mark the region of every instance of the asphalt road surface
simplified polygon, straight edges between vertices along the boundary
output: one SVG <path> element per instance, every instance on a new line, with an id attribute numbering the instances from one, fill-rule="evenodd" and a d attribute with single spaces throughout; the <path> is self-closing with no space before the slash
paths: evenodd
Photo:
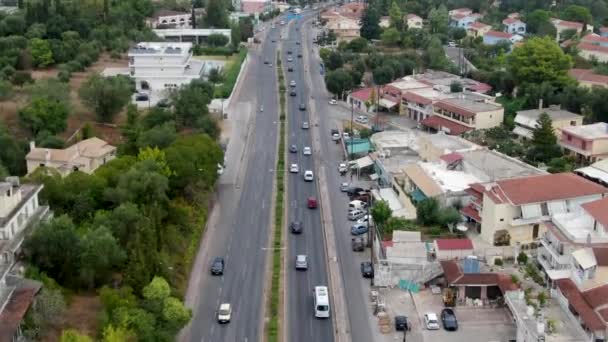
<path id="1" fill-rule="evenodd" d="M 286 33 L 282 45 L 282 59 L 286 77 L 287 89 L 287 114 L 288 118 L 287 143 L 298 147 L 298 153 L 290 153 L 287 159 L 286 168 L 294 163 L 299 165 L 299 174 L 288 173 L 288 185 L 289 207 L 287 224 L 292 221 L 301 221 L 304 228 L 302 234 L 292 235 L 287 226 L 285 231 L 288 237 L 286 284 L 287 329 L 286 340 L 292 342 L 307 342 L 311 341 L 330 342 L 334 339 L 331 319 L 318 319 L 314 317 L 313 296 L 313 288 L 319 285 L 328 286 L 327 264 L 320 213 L 320 209 L 308 209 L 307 200 L 310 196 L 321 201 L 319 205 L 325 205 L 328 199 L 319 199 L 316 182 L 304 182 L 303 175 L 305 170 L 310 170 L 316 173 L 314 165 L 319 153 L 313 149 L 310 131 L 313 127 L 310 121 L 308 104 L 310 99 L 310 90 L 305 80 L 306 67 L 298 54 L 303 52 L 303 45 L 297 45 L 296 42 L 303 44 L 301 28 L 306 21 L 306 17 L 289 23 L 285 29 Z M 295 270 L 294 261 L 297 254 L 304 254 L 308 256 L 308 271 Z M 306 146 L 314 150 L 311 156 L 303 155 L 302 150 Z M 308 129 L 301 128 L 304 122 L 312 126 Z M 306 111 L 299 108 L 301 103 L 306 104 Z M 297 96 L 288 96 L 292 90 L 296 92 Z M 287 67 L 293 67 L 292 73 L 287 71 Z M 295 87 L 288 85 L 293 79 Z"/>
<path id="2" fill-rule="evenodd" d="M 366 342 L 378 340 L 372 329 L 379 330 L 374 321 L 370 317 L 369 310 L 370 304 L 368 300 L 370 287 L 369 280 L 363 280 L 360 271 L 360 262 L 369 260 L 370 256 L 369 248 L 362 252 L 352 252 L 351 244 L 350 226 L 354 223 L 347 220 L 348 197 L 338 189 L 342 182 L 350 182 L 350 176 L 340 176 L 337 170 L 337 166 L 344 158 L 340 147 L 331 139 L 330 130 L 338 127 L 336 123 L 330 120 L 329 112 L 337 110 L 336 105 L 329 105 L 330 94 L 326 90 L 323 77 L 320 72 L 320 65 L 321 61 L 318 56 L 318 48 L 312 43 L 313 35 L 311 25 L 305 25 L 303 29 L 307 31 L 308 40 L 302 42 L 304 51 L 308 51 L 308 68 L 313 86 L 310 93 L 315 104 L 320 134 L 321 146 L 320 156 L 318 162 L 326 167 L 326 182 L 329 189 L 329 198 L 324 198 L 324 209 L 332 210 L 333 222 L 335 232 L 337 252 L 342 274 L 348 319 L 350 323 L 350 335 L 353 342 Z"/>
<path id="3" fill-rule="evenodd" d="M 250 64 L 245 73 L 240 93 L 233 101 L 237 104 L 230 116 L 250 116 L 251 131 L 244 142 L 245 136 L 233 136 L 228 144 L 227 167 L 219 182 L 217 209 L 218 216 L 205 234 L 204 248 L 199 252 L 204 254 L 203 268 L 192 272 L 201 272 L 193 308 L 193 318 L 182 340 L 196 342 L 243 341 L 262 341 L 265 275 L 267 251 L 269 243 L 271 205 L 276 155 L 278 123 L 278 100 L 276 91 L 277 77 L 275 63 L 279 34 L 279 28 L 271 30 L 259 51 L 249 52 Z M 230 324 L 219 325 L 216 319 L 216 311 L 221 303 L 230 303 L 234 307 Z M 215 256 L 224 256 L 226 264 L 224 276 L 211 276 L 209 270 L 210 264 Z M 266 59 L 273 63 L 272 67 L 263 63 Z M 240 146 L 242 151 L 230 151 Z M 271 43 L 274 38 L 277 43 Z M 262 105 L 265 111 L 260 111 Z"/>

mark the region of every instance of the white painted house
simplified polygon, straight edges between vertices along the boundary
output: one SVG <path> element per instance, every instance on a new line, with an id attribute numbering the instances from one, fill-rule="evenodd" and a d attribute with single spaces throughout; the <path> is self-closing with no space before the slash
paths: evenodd
<path id="1" fill-rule="evenodd" d="M 175 89 L 181 86 L 189 83 L 193 80 L 201 78 L 203 71 L 204 62 L 192 59 L 192 43 L 166 42 L 142 42 L 129 50 L 129 74 L 135 81 L 137 91 L 141 93 L 157 94 L 169 89 Z"/>
<path id="2" fill-rule="evenodd" d="M 157 11 L 156 11 L 152 17 L 147 19 L 146 21 L 149 27 L 154 28 L 192 28 L 192 14 L 187 12 L 181 12 L 170 10 L 162 9 Z"/>
<path id="3" fill-rule="evenodd" d="M 41 285 L 39 282 L 21 278 L 21 272 L 16 266 L 23 241 L 26 236 L 39 220 L 43 220 L 52 216 L 48 207 L 39 205 L 38 195 L 44 185 L 30 184 L 20 184 L 18 177 L 7 177 L 4 181 L 0 181 L 0 341 L 22 341 L 21 322 Z"/>

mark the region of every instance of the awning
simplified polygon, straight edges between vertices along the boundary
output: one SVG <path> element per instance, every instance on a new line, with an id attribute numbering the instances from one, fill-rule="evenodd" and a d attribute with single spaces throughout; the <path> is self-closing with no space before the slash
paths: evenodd
<path id="1" fill-rule="evenodd" d="M 582 174 L 590 178 L 599 180 L 605 183 L 608 183 L 608 173 L 598 169 L 592 166 L 588 166 L 590 167 L 585 167 L 575 170 L 576 173 Z"/>
<path id="2" fill-rule="evenodd" d="M 374 163 L 372 159 L 368 156 L 365 156 L 354 161 L 354 164 L 356 168 L 360 169 L 368 167 L 373 165 Z"/>
<path id="3" fill-rule="evenodd" d="M 516 126 L 513 131 L 514 134 L 516 135 L 530 139 L 533 137 L 533 132 L 530 130 L 520 126 Z"/>
<path id="4" fill-rule="evenodd" d="M 380 104 L 378 105 L 387 109 L 390 109 L 396 106 L 397 104 L 397 103 L 384 98 L 381 98 L 378 103 Z"/>
<path id="5" fill-rule="evenodd" d="M 374 173 L 372 174 L 370 174 L 369 177 L 372 181 L 374 181 L 378 179 L 379 178 L 378 174 Z"/>
<path id="6" fill-rule="evenodd" d="M 434 129 L 438 131 L 443 131 L 451 135 L 459 135 L 463 133 L 474 129 L 469 127 L 468 127 L 450 120 L 435 115 L 426 118 L 420 122 L 421 124 Z"/>

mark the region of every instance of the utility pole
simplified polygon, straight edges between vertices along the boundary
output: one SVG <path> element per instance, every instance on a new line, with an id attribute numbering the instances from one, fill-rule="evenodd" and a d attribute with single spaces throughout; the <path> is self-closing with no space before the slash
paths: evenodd
<path id="1" fill-rule="evenodd" d="M 376 223 L 374 221 L 374 224 L 370 225 L 371 216 L 370 215 L 370 209 L 373 204 L 373 197 L 371 193 L 371 187 L 369 190 L 369 197 L 367 209 L 367 220 L 368 234 L 370 234 L 370 238 L 368 238 L 368 241 L 370 241 L 370 260 L 372 267 L 372 276 L 370 279 L 370 286 L 374 285 L 375 270 L 374 269 L 374 234 L 373 230 Z"/>
<path id="2" fill-rule="evenodd" d="M 352 162 L 352 158 L 354 157 L 354 146 L 352 138 L 353 132 L 353 127 L 354 107 L 354 102 L 352 96 L 352 90 L 349 95 L 351 104 L 351 116 L 350 129 L 350 133 L 349 137 L 351 137 L 350 144 L 350 152 L 348 157 L 349 163 L 349 170 L 350 168 L 350 162 Z M 353 178 L 353 174 L 351 169 L 350 176 L 351 182 L 352 183 Z"/>

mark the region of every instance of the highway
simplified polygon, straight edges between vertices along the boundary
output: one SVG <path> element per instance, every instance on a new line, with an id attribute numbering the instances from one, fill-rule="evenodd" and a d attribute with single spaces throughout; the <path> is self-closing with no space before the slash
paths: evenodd
<path id="1" fill-rule="evenodd" d="M 331 319 L 315 319 L 314 314 L 312 289 L 318 285 L 328 286 L 327 263 L 320 213 L 320 209 L 307 209 L 307 198 L 312 196 L 320 201 L 320 205 L 326 205 L 326 199 L 319 198 L 316 182 L 304 182 L 303 177 L 304 170 L 313 170 L 317 178 L 315 163 L 319 156 L 319 151 L 314 150 L 311 137 L 312 124 L 309 115 L 309 109 L 299 110 L 300 103 L 308 105 L 310 90 L 305 80 L 305 68 L 302 58 L 298 58 L 298 53 L 304 53 L 302 44 L 297 46 L 296 42 L 303 42 L 300 29 L 306 21 L 306 17 L 288 23 L 285 31 L 281 57 L 286 76 L 287 90 L 287 116 L 288 120 L 287 141 L 288 146 L 295 144 L 298 148 L 298 153 L 289 153 L 286 168 L 294 163 L 299 165 L 299 174 L 288 174 L 288 224 L 292 221 L 300 221 L 304 225 L 303 233 L 298 235 L 292 234 L 286 226 L 288 245 L 286 263 L 286 304 L 287 322 L 286 341 L 295 342 L 323 341 L 330 342 L 334 339 Z M 304 254 L 308 256 L 308 271 L 295 270 L 294 261 L 297 254 Z M 313 149 L 312 156 L 306 156 L 301 152 L 306 145 Z M 307 122 L 311 125 L 310 129 L 302 129 L 303 122 Z M 297 96 L 288 96 L 292 89 L 296 92 Z M 292 79 L 296 83 L 295 87 L 288 86 Z M 288 73 L 288 67 L 292 67 L 293 71 Z M 293 60 L 289 63 L 290 56 Z"/>
<path id="2" fill-rule="evenodd" d="M 337 166 L 344 158 L 341 147 L 331 140 L 330 132 L 331 128 L 339 128 L 339 123 L 330 119 L 328 112 L 338 110 L 337 106 L 329 104 L 330 95 L 326 90 L 323 76 L 320 72 L 320 65 L 321 61 L 318 55 L 318 48 L 312 42 L 314 34 L 311 26 L 307 24 L 301 30 L 306 38 L 303 42 L 303 49 L 306 53 L 304 57 L 309 71 L 306 81 L 309 82 L 311 101 L 315 110 L 319 133 L 321 150 L 318 154 L 319 167 L 324 168 L 329 197 L 323 199 L 324 210 L 331 210 L 333 218 L 338 259 L 340 266 L 348 319 L 350 327 L 350 337 L 353 342 L 366 342 L 379 340 L 378 328 L 375 324 L 376 320 L 370 317 L 370 304 L 369 299 L 370 283 L 368 279 L 363 279 L 360 272 L 360 262 L 369 260 L 370 256 L 369 248 L 362 252 L 353 252 L 350 245 L 351 241 L 350 228 L 352 222 L 347 220 L 348 204 L 348 197 L 338 189 L 341 183 L 351 181 L 349 176 L 340 176 L 337 170 Z"/>
<path id="3" fill-rule="evenodd" d="M 243 76 L 242 83 L 228 111 L 231 134 L 226 153 L 226 170 L 220 178 L 215 209 L 208 221 L 208 226 L 197 257 L 186 296 L 186 304 L 193 309 L 193 317 L 189 326 L 185 328 L 180 337 L 180 341 L 205 342 L 232 341 L 263 341 L 263 316 L 268 246 L 270 242 L 270 221 L 277 142 L 278 122 L 277 74 L 275 66 L 264 65 L 264 60 L 275 61 L 279 35 L 278 29 L 271 29 L 259 50 L 250 51 L 248 65 Z M 216 319 L 216 311 L 221 303 L 229 303 L 233 305 L 232 319 L 229 324 L 219 325 Z M 226 264 L 224 276 L 210 276 L 209 268 L 215 256 L 224 256 Z M 262 105 L 265 111 L 260 111 Z"/>

